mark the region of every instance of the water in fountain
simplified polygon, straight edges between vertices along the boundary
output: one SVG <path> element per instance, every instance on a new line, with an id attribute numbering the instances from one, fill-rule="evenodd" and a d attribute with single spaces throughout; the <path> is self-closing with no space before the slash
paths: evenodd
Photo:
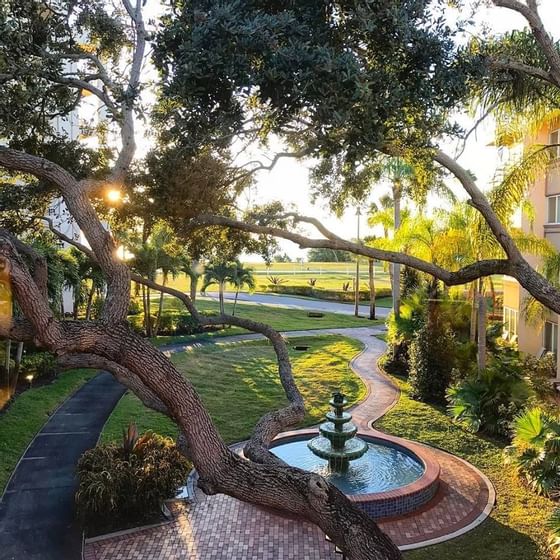
<path id="1" fill-rule="evenodd" d="M 322 423 L 319 428 L 320 435 L 309 441 L 307 445 L 316 456 L 328 460 L 330 469 L 337 472 L 346 472 L 350 462 L 363 456 L 368 450 L 368 444 L 360 438 L 356 437 L 357 427 L 351 422 L 352 416 L 343 410 L 348 401 L 341 392 L 335 392 L 329 402 L 334 409 L 326 414 L 327 422 Z"/>

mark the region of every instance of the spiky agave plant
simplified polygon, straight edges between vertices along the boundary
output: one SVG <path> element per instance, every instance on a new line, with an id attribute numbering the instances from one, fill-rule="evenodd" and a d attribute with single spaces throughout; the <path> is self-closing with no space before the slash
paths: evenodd
<path id="1" fill-rule="evenodd" d="M 129 460 L 132 453 L 133 452 L 139 437 L 138 430 L 135 424 L 131 422 L 127 429 L 123 429 L 123 443 L 122 447 L 125 460 Z"/>

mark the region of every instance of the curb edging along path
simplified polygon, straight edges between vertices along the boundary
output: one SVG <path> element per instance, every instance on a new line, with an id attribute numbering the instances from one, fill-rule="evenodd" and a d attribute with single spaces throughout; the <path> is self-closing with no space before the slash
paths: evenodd
<path id="1" fill-rule="evenodd" d="M 226 558 L 233 560 L 283 560 L 304 558 L 308 560 L 334 560 L 340 558 L 317 526 L 242 502 L 225 495 L 207 496 L 195 488 L 195 499 L 189 504 L 177 504 L 173 506 L 175 518 L 164 525 L 96 538 L 85 542 L 85 560 L 109 560 L 115 558 L 126 560 L 146 560 L 156 557 L 162 560 L 210 560 Z M 440 488 L 433 500 L 423 508 L 408 515 L 379 522 L 380 527 L 404 550 L 435 544 L 459 536 L 479 525 L 489 515 L 495 500 L 494 488 L 486 477 L 466 461 L 440 450 L 423 445 L 427 453 L 432 454 L 441 466 Z M 356 339 L 364 344 L 364 348 L 351 362 L 352 369 L 362 378 L 368 389 L 366 398 L 351 409 L 355 422 L 362 432 L 376 434 L 371 424 L 394 406 L 398 400 L 400 390 L 377 368 L 377 361 L 387 346 L 373 335 L 384 332 L 380 329 L 362 328 L 344 328 L 284 333 L 290 336 L 307 336 L 315 334 L 337 334 Z M 224 338 L 211 343 L 223 344 L 258 338 L 252 334 Z M 178 345 L 164 349 L 170 353 L 183 350 L 192 345 Z"/>
<path id="2" fill-rule="evenodd" d="M 57 408 L 33 439 L 16 466 L 0 500 L 0 560 L 72 560 L 80 558 L 82 549 L 82 532 L 75 521 L 75 494 L 76 488 L 75 467 L 83 452 L 95 446 L 106 419 L 126 390 L 109 373 L 100 373 L 79 388 Z"/>

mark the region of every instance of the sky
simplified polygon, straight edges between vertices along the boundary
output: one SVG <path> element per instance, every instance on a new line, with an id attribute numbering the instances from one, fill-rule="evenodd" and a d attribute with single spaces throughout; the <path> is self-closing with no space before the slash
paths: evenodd
<path id="1" fill-rule="evenodd" d="M 323 222 L 333 231 L 344 238 L 356 238 L 357 222 L 356 209 L 348 210 L 339 220 L 328 211 L 325 203 L 311 201 L 308 177 L 310 163 L 291 159 L 280 159 L 272 171 L 261 171 L 256 178 L 256 185 L 249 194 L 246 203 L 253 204 L 279 200 L 287 204 L 294 204 L 299 214 L 312 214 Z M 473 171 L 483 189 L 489 185 L 500 160 L 500 153 L 492 146 L 493 134 L 493 125 L 491 121 L 487 121 L 477 128 L 476 132 L 472 134 L 459 161 L 465 167 Z M 525 27 L 525 20 L 520 16 L 504 8 L 488 7 L 477 11 L 475 18 L 479 26 L 487 25 L 495 33 L 503 33 L 513 29 Z M 556 39 L 560 38 L 560 0 L 540 0 L 540 12 L 548 30 Z M 292 243 L 281 241 L 281 250 L 288 253 L 292 258 L 305 257 L 305 252 Z M 380 184 L 373 189 L 374 200 L 389 190 L 387 185 Z M 473 126 L 475 120 L 462 115 L 460 122 L 468 130 Z M 368 232 L 366 220 L 362 217 L 361 232 Z M 440 146 L 453 155 L 456 146 Z M 451 185 L 459 195 L 460 187 Z M 438 200 L 431 200 L 434 206 L 438 205 Z"/>

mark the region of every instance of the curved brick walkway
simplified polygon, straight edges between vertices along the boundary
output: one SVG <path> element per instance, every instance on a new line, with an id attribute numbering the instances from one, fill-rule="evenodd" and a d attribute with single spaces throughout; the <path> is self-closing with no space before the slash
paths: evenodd
<path id="1" fill-rule="evenodd" d="M 146 560 L 154 558 L 165 560 L 292 560 L 335 560 L 341 558 L 315 525 L 239 501 L 226 495 L 206 496 L 197 489 L 192 504 L 173 504 L 174 520 L 161 525 L 85 541 L 84 560 Z M 435 498 L 422 509 L 405 516 L 378 522 L 381 528 L 403 549 L 414 548 L 446 540 L 469 530 L 485 519 L 494 501 L 493 489 L 485 477 L 471 465 L 442 451 L 424 446 L 428 452 L 434 454 L 441 467 L 440 488 Z M 385 348 L 385 343 L 373 336 L 382 329 L 352 328 L 287 333 L 291 336 L 332 333 L 345 335 L 359 340 L 365 344 L 364 350 L 352 360 L 351 366 L 367 385 L 369 390 L 366 399 L 351 410 L 355 421 L 362 432 L 375 432 L 370 423 L 384 415 L 398 400 L 398 389 L 377 369 L 377 361 Z M 221 344 L 254 337 L 247 335 L 215 341 Z M 168 348 L 170 352 L 183 350 L 184 346 Z"/>

